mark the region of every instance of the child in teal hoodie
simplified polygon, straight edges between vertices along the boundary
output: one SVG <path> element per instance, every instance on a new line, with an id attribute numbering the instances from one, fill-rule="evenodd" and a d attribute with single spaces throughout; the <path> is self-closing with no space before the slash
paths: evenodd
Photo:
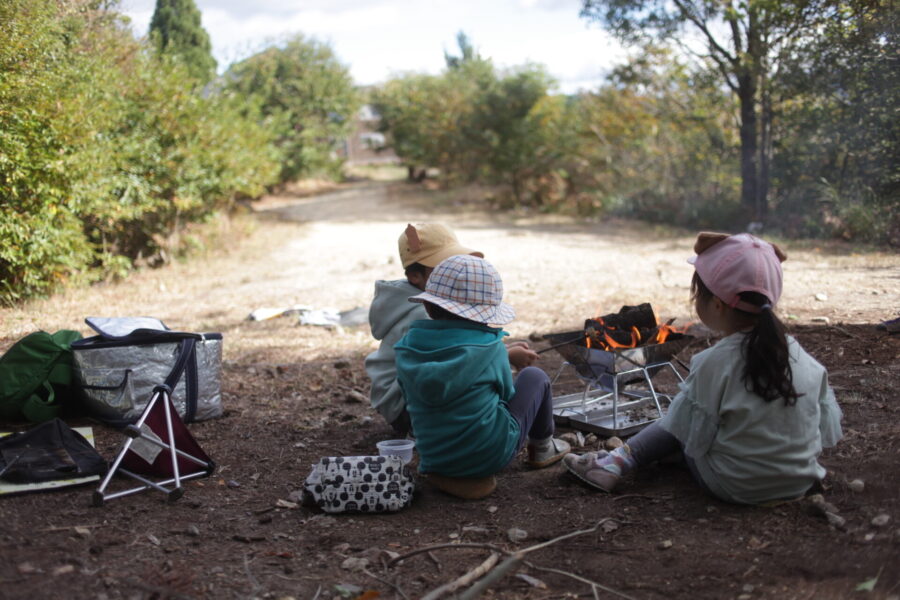
<path id="1" fill-rule="evenodd" d="M 537 367 L 523 368 L 514 383 L 504 337 L 508 333 L 487 324 L 504 325 L 516 317 L 512 307 L 502 302 L 502 279 L 490 263 L 475 256 L 457 255 L 444 260 L 431 273 L 424 293 L 408 298 L 410 302 L 424 303 L 431 320 L 415 320 L 406 335 L 394 346 L 398 379 L 416 435 L 420 472 L 460 478 L 488 477 L 504 468 L 528 441 L 528 464 L 536 468 L 546 467 L 560 460 L 571 449 L 566 442 L 553 438 L 552 398 L 549 377 Z"/>

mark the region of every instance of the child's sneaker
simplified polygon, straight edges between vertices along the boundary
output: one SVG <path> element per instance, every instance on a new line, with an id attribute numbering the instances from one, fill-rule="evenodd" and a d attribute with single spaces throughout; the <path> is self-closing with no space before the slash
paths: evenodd
<path id="1" fill-rule="evenodd" d="M 571 454 L 564 457 L 564 465 L 574 475 L 591 486 L 606 492 L 611 492 L 616 486 L 624 473 L 630 470 L 635 464 L 626 445 L 609 453 L 590 452 L 582 455 Z"/>
<path id="2" fill-rule="evenodd" d="M 543 468 L 551 465 L 557 462 L 572 451 L 570 444 L 557 438 L 550 437 L 543 440 L 529 440 L 527 447 L 527 455 L 526 464 L 533 468 Z"/>

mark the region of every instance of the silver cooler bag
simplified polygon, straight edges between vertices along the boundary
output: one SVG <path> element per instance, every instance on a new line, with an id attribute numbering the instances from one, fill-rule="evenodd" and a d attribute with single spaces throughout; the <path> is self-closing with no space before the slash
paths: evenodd
<path id="1" fill-rule="evenodd" d="M 135 422 L 139 418 L 158 385 L 166 385 L 172 390 L 171 400 L 185 423 L 218 417 L 222 415 L 221 384 L 222 336 L 218 333 L 194 333 L 171 331 L 160 320 L 146 317 L 107 318 L 89 317 L 85 322 L 99 334 L 72 344 L 75 380 L 80 390 L 83 403 L 89 414 L 110 424 L 120 426 Z"/>

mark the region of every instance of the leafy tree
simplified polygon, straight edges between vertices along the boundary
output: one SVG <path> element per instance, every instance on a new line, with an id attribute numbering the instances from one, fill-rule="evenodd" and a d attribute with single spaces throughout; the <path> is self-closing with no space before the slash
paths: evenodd
<path id="1" fill-rule="evenodd" d="M 347 136 L 353 124 L 353 118 L 361 104 L 361 96 L 354 86 L 347 67 L 340 63 L 329 46 L 299 35 L 290 39 L 283 46 L 269 48 L 231 67 L 225 75 L 227 90 L 247 99 L 249 112 L 257 111 L 274 131 L 282 165 L 279 181 L 284 183 L 305 175 L 319 173 L 336 174 L 340 163 L 335 152 L 338 142 Z"/>
<path id="2" fill-rule="evenodd" d="M 571 204 L 579 211 L 605 210 L 647 220 L 706 227 L 720 227 L 730 223 L 738 209 L 737 144 L 730 121 L 732 112 L 728 96 L 719 89 L 713 75 L 694 72 L 673 59 L 669 51 L 648 46 L 630 61 L 613 70 L 606 83 L 595 92 L 578 96 L 572 102 L 569 132 L 564 137 L 575 137 L 563 151 L 561 165 L 566 173 Z"/>
<path id="3" fill-rule="evenodd" d="M 764 219 L 768 210 L 769 167 L 772 150 L 772 125 L 774 116 L 772 89 L 780 67 L 797 49 L 817 34 L 821 27 L 834 17 L 837 8 L 832 0 L 746 0 L 742 2 L 709 0 L 583 0 L 582 16 L 602 23 L 623 41 L 631 43 L 652 38 L 676 42 L 686 33 L 699 34 L 706 48 L 702 55 L 716 66 L 722 79 L 738 99 L 741 148 L 741 202 L 750 217 Z"/>
<path id="4" fill-rule="evenodd" d="M 900 123 L 896 116 L 900 111 L 900 39 L 895 35 L 900 14 L 889 2 L 852 1 L 843 3 L 839 14 L 823 28 L 819 36 L 787 62 L 784 80 L 794 101 L 783 104 L 777 141 L 785 151 L 773 167 L 774 180 L 779 192 L 778 214 L 793 234 L 836 234 L 842 237 L 887 241 L 900 245 Z"/>
<path id="5" fill-rule="evenodd" d="M 201 14 L 193 0 L 158 0 L 150 23 L 150 36 L 162 54 L 178 57 L 187 67 L 190 74 L 201 82 L 206 83 L 214 77 L 217 63 L 211 53 L 211 45 L 209 37 L 201 23 Z"/>

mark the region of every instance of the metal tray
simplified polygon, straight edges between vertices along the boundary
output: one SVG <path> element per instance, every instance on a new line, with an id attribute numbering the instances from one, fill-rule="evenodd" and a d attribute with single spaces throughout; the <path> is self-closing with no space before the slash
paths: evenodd
<path id="1" fill-rule="evenodd" d="M 638 390 L 620 391 L 617 406 L 614 406 L 613 393 L 602 390 L 593 390 L 586 393 L 576 393 L 553 398 L 553 411 L 555 423 L 579 430 L 607 436 L 626 436 L 635 433 L 663 416 L 672 399 L 668 394 L 656 393 L 663 410 L 660 414 L 649 390 Z"/>

